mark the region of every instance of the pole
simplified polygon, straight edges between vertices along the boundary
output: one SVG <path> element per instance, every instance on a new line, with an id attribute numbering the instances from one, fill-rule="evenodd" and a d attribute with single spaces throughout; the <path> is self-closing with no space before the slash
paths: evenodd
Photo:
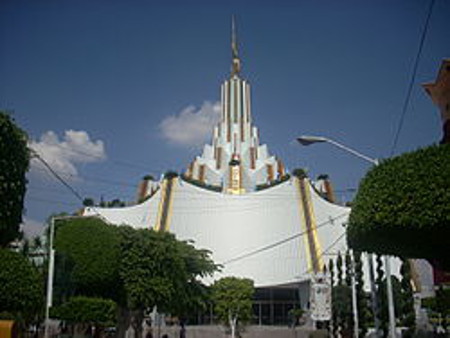
<path id="1" fill-rule="evenodd" d="M 371 296 L 372 304 L 371 303 L 372 310 L 374 317 L 374 321 L 376 337 L 380 337 L 381 336 L 380 331 L 380 320 L 378 314 L 379 314 L 378 309 L 379 308 L 378 303 L 378 299 L 376 294 L 376 290 L 374 274 L 373 257 L 373 255 L 369 253 L 367 256 L 368 265 L 369 269 L 369 276 L 371 292 Z"/>
<path id="2" fill-rule="evenodd" d="M 352 302 L 354 321 L 354 338 L 358 338 L 359 334 L 359 323 L 358 318 L 357 297 L 356 288 L 355 267 L 355 263 L 353 253 L 352 251 L 351 261 L 352 263 L 352 272 L 351 284 L 352 292 Z"/>
<path id="3" fill-rule="evenodd" d="M 374 159 L 362 154 L 357 151 L 346 146 L 333 140 L 326 138 L 325 141 L 339 148 L 365 160 L 375 165 L 378 165 L 378 160 L 376 159 Z"/>
<path id="4" fill-rule="evenodd" d="M 384 256 L 384 260 L 386 276 L 387 288 L 388 305 L 389 319 L 389 337 L 391 338 L 395 338 L 396 336 L 395 312 L 393 296 L 393 292 L 391 280 L 390 259 L 388 255 Z"/>
<path id="5" fill-rule="evenodd" d="M 387 296 L 388 300 L 389 320 L 389 337 L 394 338 L 395 336 L 396 327 L 395 320 L 395 311 L 394 307 L 393 294 L 391 282 L 391 277 L 390 262 L 389 257 L 385 256 L 384 258 L 385 262 L 385 270 L 387 281 Z M 371 158 L 359 152 L 340 143 L 325 137 L 319 137 L 315 136 L 313 137 L 309 136 L 304 138 L 309 141 L 309 142 L 304 145 L 320 142 L 327 142 L 343 150 L 348 152 L 373 164 L 376 166 L 380 165 L 378 159 Z M 375 300 L 377 296 L 375 292 L 373 270 L 371 255 L 370 254 L 369 259 L 370 280 L 371 286 L 372 300 Z M 374 311 L 374 318 L 376 318 L 377 313 L 376 312 L 377 302 L 372 301 L 372 307 Z M 377 322 L 375 319 L 375 327 L 377 328 Z M 301 144 L 300 139 L 298 140 Z M 379 329 L 379 322 L 378 327 Z"/>
<path id="6" fill-rule="evenodd" d="M 45 338 L 49 338 L 49 326 L 50 316 L 49 312 L 52 305 L 53 288 L 54 266 L 54 262 L 55 250 L 53 249 L 54 229 L 54 224 L 55 220 L 53 216 L 50 223 L 49 246 L 49 260 L 48 265 L 47 288 L 46 302 L 45 315 Z"/>

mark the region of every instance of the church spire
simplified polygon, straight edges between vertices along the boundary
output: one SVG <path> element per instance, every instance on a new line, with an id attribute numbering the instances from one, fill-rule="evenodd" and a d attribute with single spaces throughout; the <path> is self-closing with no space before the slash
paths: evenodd
<path id="1" fill-rule="evenodd" d="M 232 16 L 232 39 L 231 43 L 232 55 L 232 69 L 231 76 L 238 75 L 241 69 L 241 63 L 238 54 L 236 33 L 235 22 L 234 16 Z"/>

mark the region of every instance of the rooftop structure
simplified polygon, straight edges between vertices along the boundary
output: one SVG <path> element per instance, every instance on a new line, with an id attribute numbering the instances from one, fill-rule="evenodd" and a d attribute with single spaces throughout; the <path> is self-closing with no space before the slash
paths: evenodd
<path id="1" fill-rule="evenodd" d="M 213 131 L 212 144 L 204 146 L 203 154 L 195 159 L 189 166 L 186 172 L 186 178 L 205 184 L 215 186 L 226 193 L 239 194 L 256 190 L 258 186 L 271 183 L 285 176 L 285 171 L 283 163 L 274 156 L 270 156 L 266 145 L 260 145 L 258 128 L 252 125 L 252 118 L 250 88 L 248 81 L 244 80 L 241 75 L 241 61 L 238 55 L 238 49 L 235 29 L 233 23 L 231 50 L 232 48 L 232 62 L 230 78 L 221 85 L 221 119 Z"/>
<path id="2" fill-rule="evenodd" d="M 424 89 L 430 96 L 433 102 L 438 106 L 440 110 L 443 127 L 443 134 L 442 143 L 450 143 L 450 59 L 445 59 L 442 63 L 437 77 L 435 83 L 428 83 L 423 85 Z"/>

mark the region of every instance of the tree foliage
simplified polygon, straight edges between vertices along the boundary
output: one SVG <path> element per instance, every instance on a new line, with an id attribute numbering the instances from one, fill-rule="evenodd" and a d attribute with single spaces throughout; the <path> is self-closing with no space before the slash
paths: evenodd
<path id="1" fill-rule="evenodd" d="M 346 334 L 347 332 L 351 332 L 353 325 L 352 299 L 351 282 L 351 275 L 352 273 L 350 252 L 349 254 L 348 250 L 345 254 L 345 260 L 342 259 L 341 253 L 338 253 L 338 256 L 336 260 L 336 265 L 337 275 L 336 284 L 333 283 L 334 278 L 332 278 L 332 311 L 333 325 L 332 330 L 335 336 L 340 332 L 340 334 Z M 332 264 L 332 260 L 329 261 L 330 273 L 333 277 L 335 275 L 334 268 L 334 264 Z M 345 279 L 344 276 L 344 267 L 345 269 Z"/>
<path id="2" fill-rule="evenodd" d="M 230 326 L 232 331 L 232 336 L 234 336 L 235 329 L 238 322 L 245 323 L 251 319 L 252 311 L 252 300 L 254 292 L 254 288 L 253 281 L 249 279 L 233 277 L 225 277 L 215 282 L 212 286 L 212 299 L 214 303 L 215 313 L 224 324 Z"/>
<path id="3" fill-rule="evenodd" d="M 0 312 L 6 312 L 10 313 L 17 318 L 22 318 L 26 321 L 30 321 L 40 314 L 43 307 L 43 282 L 41 276 L 33 265 L 22 255 L 6 249 L 0 249 Z"/>
<path id="4" fill-rule="evenodd" d="M 55 318 L 63 320 L 70 324 L 81 324 L 105 327 L 114 325 L 116 313 L 116 304 L 113 300 L 98 298 L 93 298 L 82 296 L 75 296 L 60 306 L 52 309 L 52 318 Z"/>
<path id="5" fill-rule="evenodd" d="M 292 176 L 298 177 L 300 179 L 306 178 L 307 176 L 307 170 L 303 168 L 295 168 L 292 172 Z"/>
<path id="6" fill-rule="evenodd" d="M 177 240 L 173 234 L 145 229 L 136 230 L 128 226 L 114 226 L 106 224 L 98 218 L 73 218 L 57 224 L 56 235 L 56 251 L 59 258 L 56 271 L 64 300 L 74 295 L 109 298 L 116 300 L 125 319 L 120 321 L 122 326 L 128 327 L 130 320 L 138 335 L 142 327 L 141 323 L 145 310 L 157 306 L 159 311 L 181 316 L 192 307 L 200 306 L 204 301 L 204 287 L 198 279 L 213 273 L 218 268 L 210 258 L 210 251 L 196 249 L 191 243 Z"/>
<path id="7" fill-rule="evenodd" d="M 401 302 L 401 315 L 402 324 L 407 327 L 413 329 L 415 324 L 415 317 L 414 304 L 413 291 L 411 283 L 411 279 L 412 279 L 410 262 L 407 260 L 402 260 L 402 264 L 400 268 L 401 278 Z"/>
<path id="8" fill-rule="evenodd" d="M 420 257 L 440 262 L 444 268 L 450 268 L 450 255 L 448 255 L 448 238 L 450 238 L 450 144 L 431 146 L 387 160 L 370 170 L 361 183 L 351 211 L 347 233 L 349 246 L 357 250 L 414 258 Z"/>
<path id="9" fill-rule="evenodd" d="M 145 309 L 157 306 L 159 311 L 183 316 L 187 310 L 204 302 L 202 298 L 204 289 L 197 278 L 211 274 L 218 268 L 209 257 L 209 252 L 205 250 L 197 250 L 190 243 L 176 240 L 175 236 L 169 233 L 143 229 L 139 230 L 134 230 L 128 227 L 121 227 L 123 237 L 120 270 L 120 277 L 123 283 L 127 301 L 127 306 L 133 313 L 135 320 L 131 323 L 141 323 Z M 137 325 L 136 330 L 141 329 Z"/>
<path id="10" fill-rule="evenodd" d="M 369 311 L 369 304 L 367 295 L 364 290 L 364 282 L 363 265 L 360 252 L 353 252 L 355 268 L 356 293 L 357 297 L 358 318 L 358 322 L 360 330 L 360 336 L 365 338 L 368 328 L 368 322 L 370 314 Z"/>
<path id="11" fill-rule="evenodd" d="M 119 287 L 118 283 L 119 271 L 118 263 L 120 258 L 120 240 L 115 226 L 105 224 L 104 222 L 97 218 L 93 217 L 56 221 L 56 229 L 55 244 L 57 256 L 57 264 L 56 273 L 60 278 L 56 280 L 61 282 L 59 286 L 67 289 L 63 292 L 67 295 L 80 294 L 88 296 L 98 296 L 116 299 L 120 296 L 117 293 Z"/>
<path id="12" fill-rule="evenodd" d="M 29 165 L 29 152 L 27 146 L 27 137 L 24 131 L 17 127 L 11 117 L 0 110 L 0 209 L 0 246 L 5 246 L 18 237 L 20 232 L 20 225 L 22 221 L 22 213 L 27 181 L 25 175 Z"/>

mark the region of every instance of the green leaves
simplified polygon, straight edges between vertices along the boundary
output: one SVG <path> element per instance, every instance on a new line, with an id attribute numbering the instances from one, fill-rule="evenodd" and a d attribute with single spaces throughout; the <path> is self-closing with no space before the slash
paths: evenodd
<path id="1" fill-rule="evenodd" d="M 197 278 L 211 274 L 218 268 L 211 259 L 209 251 L 196 249 L 191 243 L 177 240 L 173 234 L 145 229 L 136 230 L 128 226 L 117 226 L 108 225 L 96 218 L 74 218 L 57 222 L 56 239 L 57 266 L 56 268 L 58 287 L 63 289 L 63 296 L 81 295 L 102 297 L 114 299 L 120 305 L 134 311 L 142 311 L 157 305 L 159 310 L 181 315 L 204 302 L 204 289 Z"/>
<path id="2" fill-rule="evenodd" d="M 51 317 L 66 321 L 71 324 L 86 324 L 105 327 L 108 326 L 113 326 L 115 322 L 116 310 L 116 303 L 113 301 L 108 299 L 94 298 L 80 296 L 71 298 L 69 301 L 58 307 L 52 308 Z"/>
<path id="3" fill-rule="evenodd" d="M 373 168 L 362 181 L 355 199 L 350 217 L 347 232 L 349 245 L 357 250 L 415 258 L 420 257 L 438 261 L 450 268 L 450 259 L 447 252 L 450 227 L 450 145 L 434 145 L 384 161 L 378 166 Z"/>
<path id="4" fill-rule="evenodd" d="M 0 249 L 0 312 L 8 312 L 17 317 L 22 317 L 26 320 L 31 320 L 41 312 L 43 305 L 43 285 L 41 277 L 36 269 L 25 257 L 18 253 L 13 252 L 6 249 Z"/>
<path id="5" fill-rule="evenodd" d="M 19 226 L 22 221 L 22 216 L 23 204 L 26 188 L 26 180 L 25 175 L 29 165 L 29 154 L 27 146 L 27 137 L 24 131 L 17 127 L 12 119 L 4 112 L 0 111 L 0 208 L 0 246 L 5 246 L 18 237 L 19 233 Z"/>
<path id="6" fill-rule="evenodd" d="M 187 242 L 179 241 L 171 234 L 164 232 L 156 232 L 149 230 L 126 230 L 127 234 L 122 243 L 123 248 L 120 269 L 120 275 L 123 282 L 130 308 L 135 309 L 152 307 L 157 304 L 159 310 L 174 312 L 179 314 L 197 299 L 201 290 L 198 286 L 197 277 L 204 276 L 211 274 L 216 270 L 216 266 L 209 257 L 209 252 L 204 250 L 198 250 L 192 245 Z"/>
<path id="7" fill-rule="evenodd" d="M 64 267 L 69 269 L 64 274 L 70 279 L 63 282 L 67 285 L 72 285 L 78 294 L 93 296 L 99 296 L 116 299 L 118 298 L 117 292 L 119 272 L 118 262 L 120 257 L 120 240 L 118 236 L 116 227 L 105 223 L 99 219 L 95 218 L 77 218 L 79 219 L 62 220 L 56 222 L 56 239 L 55 244 L 57 256 L 57 272 L 63 273 Z"/>
<path id="8" fill-rule="evenodd" d="M 254 292 L 254 288 L 253 281 L 249 279 L 233 277 L 225 277 L 215 282 L 212 286 L 212 299 L 215 305 L 215 313 L 222 322 L 228 324 L 229 316 L 235 318 L 244 323 L 251 319 L 252 311 L 252 300 Z"/>

